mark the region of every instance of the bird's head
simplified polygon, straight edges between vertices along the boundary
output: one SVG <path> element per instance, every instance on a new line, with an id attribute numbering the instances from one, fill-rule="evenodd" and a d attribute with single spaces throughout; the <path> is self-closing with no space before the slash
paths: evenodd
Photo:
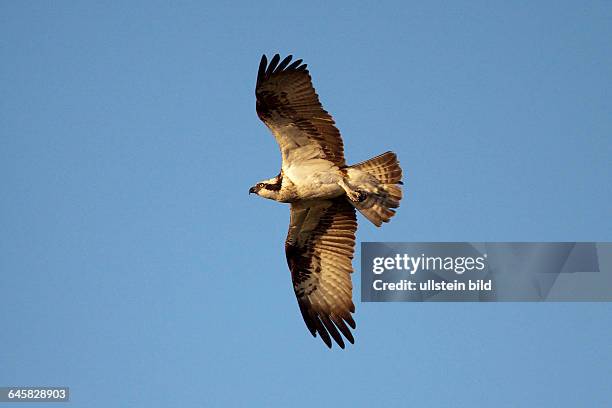
<path id="1" fill-rule="evenodd" d="M 278 198 L 281 187 L 281 183 L 282 181 L 279 174 L 279 176 L 269 179 L 261 181 L 249 189 L 249 194 L 254 193 L 262 197 L 274 200 Z"/>

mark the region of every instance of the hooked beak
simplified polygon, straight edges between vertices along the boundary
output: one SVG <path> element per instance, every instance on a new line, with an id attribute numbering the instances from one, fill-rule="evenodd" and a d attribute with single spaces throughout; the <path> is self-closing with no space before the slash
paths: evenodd
<path id="1" fill-rule="evenodd" d="M 256 193 L 257 191 L 255 187 L 251 187 L 249 190 L 249 195 L 252 193 Z"/>

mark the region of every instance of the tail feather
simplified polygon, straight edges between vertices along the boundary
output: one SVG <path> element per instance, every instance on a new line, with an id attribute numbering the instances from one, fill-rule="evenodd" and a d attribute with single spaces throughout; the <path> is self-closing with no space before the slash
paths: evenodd
<path id="1" fill-rule="evenodd" d="M 402 176 L 402 170 L 400 166 L 395 153 L 389 151 L 370 159 L 354 165 L 351 168 L 364 171 L 376 177 L 381 183 L 390 184 L 402 184 L 401 180 Z"/>
<path id="2" fill-rule="evenodd" d="M 353 170 L 357 170 L 357 172 L 349 172 L 349 181 L 361 189 L 365 190 L 366 196 L 364 200 L 360 202 L 353 203 L 360 212 L 373 223 L 377 226 L 381 226 L 383 222 L 388 222 L 395 214 L 394 208 L 398 208 L 402 197 L 402 191 L 399 185 L 403 184 L 401 180 L 402 176 L 402 170 L 400 166 L 395 153 L 391 152 L 387 152 L 368 160 L 349 167 Z"/>

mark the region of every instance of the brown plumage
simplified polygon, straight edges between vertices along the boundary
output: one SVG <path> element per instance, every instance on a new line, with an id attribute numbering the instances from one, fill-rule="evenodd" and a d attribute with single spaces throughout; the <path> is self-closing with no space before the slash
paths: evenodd
<path id="1" fill-rule="evenodd" d="M 343 141 L 333 119 L 329 113 L 323 109 L 312 83 L 310 74 L 301 59 L 289 64 L 293 56 L 288 56 L 279 64 L 280 57 L 277 53 L 268 65 L 266 55 L 262 56 L 258 72 L 256 91 L 256 110 L 259 117 L 268 127 L 274 135 L 281 148 L 281 152 L 285 161 L 287 151 L 295 146 L 295 133 L 286 131 L 292 128 L 300 131 L 300 135 L 306 136 L 309 142 L 315 141 L 323 151 L 321 158 L 329 160 L 341 167 L 345 165 Z"/>
<path id="2" fill-rule="evenodd" d="M 298 305 L 307 328 L 314 337 L 319 336 L 329 348 L 334 342 L 344 349 L 346 340 L 353 344 L 354 339 L 351 329 L 355 329 L 351 276 L 357 225 L 356 208 L 378 227 L 394 215 L 402 196 L 400 188 L 402 173 L 395 153 L 389 152 L 353 166 L 346 165 L 342 138 L 330 114 L 323 109 L 305 64 L 289 56 L 282 60 L 277 53 L 269 62 L 264 54 L 261 60 L 256 81 L 256 110 L 259 117 L 272 132 L 281 150 L 282 162 L 280 175 L 256 184 L 248 191 L 262 197 L 291 204 L 290 226 L 285 243 L 286 256 Z"/>
<path id="3" fill-rule="evenodd" d="M 398 208 L 402 195 L 402 190 L 397 186 L 403 184 L 401 180 L 402 176 L 402 170 L 400 166 L 395 153 L 391 152 L 387 152 L 368 160 L 351 166 L 351 168 L 364 171 L 375 177 L 380 183 L 380 191 L 376 194 L 370 194 L 361 202 L 355 204 L 356 208 L 373 223 L 379 227 L 384 223 L 389 221 L 395 214 L 395 208 Z"/>
<path id="4" fill-rule="evenodd" d="M 357 228 L 355 209 L 345 198 L 341 197 L 329 200 L 306 203 L 297 203 L 292 205 L 290 229 L 285 244 L 287 261 L 291 272 L 294 289 L 302 315 L 307 326 L 313 336 L 318 333 L 324 342 L 331 348 L 330 335 L 340 347 L 345 348 L 340 331 L 352 344 L 354 340 L 347 324 L 354 329 L 355 323 L 351 315 L 356 310 L 352 301 L 352 285 L 350 277 L 352 270 L 351 260 L 354 254 L 355 232 Z"/>

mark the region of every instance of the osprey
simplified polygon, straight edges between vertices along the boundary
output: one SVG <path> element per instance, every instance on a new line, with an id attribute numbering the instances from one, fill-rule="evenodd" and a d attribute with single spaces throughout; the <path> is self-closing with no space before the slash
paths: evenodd
<path id="1" fill-rule="evenodd" d="M 291 54 L 281 61 L 277 53 L 268 63 L 266 56 L 262 55 L 256 82 L 256 113 L 274 135 L 281 151 L 282 161 L 280 173 L 275 177 L 257 183 L 248 191 L 262 197 L 290 204 L 290 224 L 285 243 L 286 257 L 299 307 L 307 328 L 315 338 L 318 334 L 328 347 L 332 347 L 331 337 L 343 349 L 345 345 L 341 333 L 352 344 L 354 339 L 349 327 L 355 329 L 356 325 L 351 314 L 356 310 L 352 301 L 351 273 L 357 225 L 355 208 L 377 226 L 390 220 L 402 197 L 401 184 L 402 172 L 394 152 L 387 152 L 366 161 L 350 166 L 345 163 L 342 139 L 333 119 L 322 107 L 311 81 L 307 66 L 299 59 L 293 62 Z"/>

